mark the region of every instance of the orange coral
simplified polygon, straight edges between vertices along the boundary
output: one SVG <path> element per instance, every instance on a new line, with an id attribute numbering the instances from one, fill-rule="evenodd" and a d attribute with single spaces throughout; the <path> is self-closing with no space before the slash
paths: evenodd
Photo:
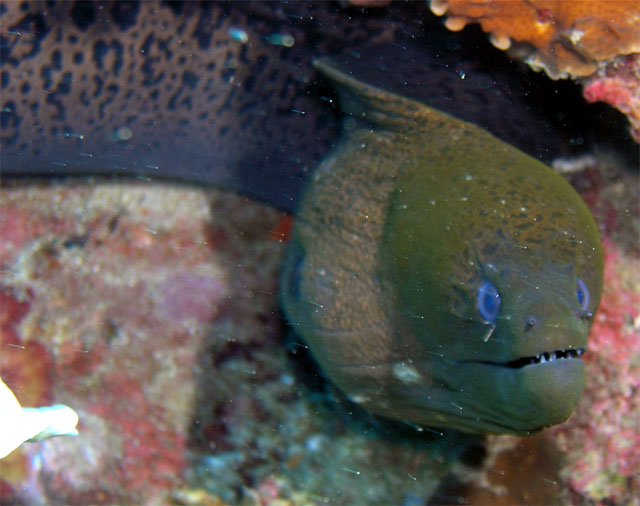
<path id="1" fill-rule="evenodd" d="M 553 78 L 570 76 L 575 77 L 587 76 L 595 72 L 601 62 L 605 62 L 616 56 L 640 52 L 640 3 L 636 0 L 439 0 L 430 0 L 431 10 L 438 15 L 448 14 L 445 24 L 452 31 L 460 30 L 468 23 L 479 23 L 484 31 L 490 33 L 493 44 L 500 49 L 508 49 L 513 41 L 530 46 L 532 50 L 525 61 L 535 68 L 542 68 Z"/>

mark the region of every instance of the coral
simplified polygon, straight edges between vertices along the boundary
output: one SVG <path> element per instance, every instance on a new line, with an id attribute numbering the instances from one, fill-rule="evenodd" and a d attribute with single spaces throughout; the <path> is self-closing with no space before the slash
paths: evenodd
<path id="1" fill-rule="evenodd" d="M 569 462 L 561 475 L 577 494 L 594 500 L 619 504 L 628 502 L 640 489 L 637 471 L 640 467 L 640 434 L 638 427 L 640 408 L 640 310 L 640 295 L 636 289 L 632 291 L 627 287 L 620 269 L 623 264 L 618 250 L 610 240 L 605 240 L 606 265 L 605 278 L 607 284 L 600 311 L 597 316 L 590 342 L 590 350 L 586 357 L 589 372 L 585 394 L 574 417 L 565 425 L 553 430 L 561 448 L 567 456 Z"/>
<path id="2" fill-rule="evenodd" d="M 640 281 L 638 274 L 640 251 L 636 232 L 640 221 L 637 179 L 630 173 L 616 171 L 601 162 L 586 169 L 581 178 L 582 192 L 598 219 L 602 231 L 605 256 L 605 282 L 602 300 L 590 335 L 589 350 L 585 355 L 587 366 L 587 382 L 584 395 L 573 415 L 567 423 L 549 430 L 549 434 L 564 454 L 566 462 L 560 474 L 574 496 L 574 500 L 607 504 L 631 504 L 640 491 L 637 471 L 640 467 L 640 434 L 638 430 L 640 407 Z"/>
<path id="3" fill-rule="evenodd" d="M 22 459 L 11 465 L 13 479 L 3 471 L 2 500 L 27 503 L 144 503 L 279 504 L 403 502 L 408 497 L 427 498 L 465 439 L 409 429 L 396 437 L 363 425 L 322 391 L 305 386 L 301 377 L 320 384 L 318 372 L 308 360 L 301 365 L 289 358 L 278 313 L 277 278 L 291 217 L 238 196 L 171 188 L 108 185 L 76 187 L 71 184 L 1 189 L 2 213 L 23 223 L 25 233 L 10 235 L 5 294 L 14 298 L 1 306 L 16 341 L 36 344 L 51 356 L 52 400 L 70 405 L 80 414 L 79 438 L 57 438 L 18 449 Z M 18 380 L 18 386 L 35 377 L 36 371 L 26 370 L 31 377 Z M 28 294 L 21 303 L 12 293 Z M 303 352 L 302 342 L 290 346 Z"/>
<path id="4" fill-rule="evenodd" d="M 477 470 L 464 465 L 454 467 L 451 473 L 443 481 L 429 504 L 513 505 L 518 504 L 564 504 L 563 489 L 560 485 L 559 473 L 562 460 L 562 454 L 545 433 L 526 437 L 506 436 L 489 436 L 487 442 L 487 454 Z"/>
<path id="5" fill-rule="evenodd" d="M 14 394 L 0 377 L 0 458 L 4 458 L 26 442 L 42 441 L 51 437 L 66 435 L 79 435 L 76 428 L 78 421 L 78 415 L 70 407 L 59 404 L 53 406 L 31 407 L 22 407 Z"/>
<path id="6" fill-rule="evenodd" d="M 409 436 L 397 438 L 361 425 L 351 406 L 339 407 L 317 385 L 322 383 L 318 369 L 298 358 L 306 345 L 294 340 L 288 357 L 278 318 L 276 283 L 282 242 L 287 240 L 291 218 L 237 197 L 154 187 L 85 184 L 81 189 L 67 184 L 5 188 L 0 192 L 1 331 L 0 370 L 23 403 L 37 405 L 61 400 L 77 408 L 81 416 L 80 437 L 72 441 L 59 438 L 22 448 L 0 463 L 0 502 L 96 504 L 154 503 L 207 504 L 241 503 L 284 504 L 395 502 L 407 504 L 424 503 L 433 491 L 453 450 Z M 386 20 L 381 13 L 366 26 L 346 15 L 323 15 L 324 3 L 306 14 L 307 4 L 274 4 L 265 22 L 245 21 L 243 4 L 212 39 L 220 54 L 204 47 L 202 56 L 188 36 L 165 38 L 180 21 L 203 41 L 201 26 L 217 26 L 218 7 L 203 3 L 203 17 L 194 19 L 184 12 L 170 16 L 177 4 L 142 4 L 138 23 L 126 29 L 116 3 L 95 10 L 96 21 L 89 27 L 69 25 L 60 30 L 53 20 L 89 21 L 92 16 L 70 15 L 70 9 L 89 9 L 89 3 L 6 2 L 2 21 L 11 70 L 3 98 L 14 97 L 19 110 L 2 109 L 11 134 L 17 121 L 28 129 L 22 140 L 39 150 L 54 139 L 44 125 L 56 127 L 62 143 L 81 142 L 66 133 L 87 133 L 86 118 L 98 111 L 93 100 L 83 112 L 76 86 L 96 47 L 108 46 L 103 82 L 113 82 L 114 39 L 135 50 L 154 34 L 149 65 L 124 66 L 122 72 L 149 67 L 154 73 L 175 68 L 163 56 L 176 40 L 187 57 L 187 67 L 202 76 L 196 90 L 190 94 L 180 72 L 167 72 L 179 87 L 166 82 L 159 89 L 159 110 L 158 125 L 170 125 L 161 141 L 174 138 L 181 143 L 200 132 L 206 151 L 227 153 L 210 145 L 216 139 L 245 155 L 251 145 L 257 160 L 265 158 L 265 145 L 293 160 L 300 154 L 304 167 L 335 138 L 327 135 L 318 143 L 318 132 L 331 132 L 335 123 L 316 125 L 305 86 L 294 96 L 292 83 L 307 82 L 311 55 L 335 51 L 346 42 L 353 44 L 419 17 L 402 10 Z M 552 486 L 562 489 L 557 503 L 632 502 L 637 493 L 637 446 L 625 446 L 625 437 L 633 442 L 634 377 L 640 376 L 637 363 L 637 208 L 636 181 L 603 178 L 598 168 L 591 167 L 571 179 L 595 213 L 606 237 L 607 287 L 587 356 L 590 382 L 575 415 L 565 424 L 521 445 L 511 457 L 491 442 L 486 473 L 499 474 L 489 481 L 515 503 L 527 492 L 520 480 L 527 479 L 535 498 L 544 503 Z M 234 121 L 187 121 L 189 113 L 165 107 L 176 88 L 199 114 L 198 99 L 209 82 L 203 62 L 216 62 L 230 51 L 238 69 L 217 64 L 212 82 L 232 85 L 215 100 Z M 594 77 L 593 97 L 625 104 L 624 83 L 603 80 L 632 61 L 620 56 Z M 109 119 L 114 111 L 136 111 L 140 90 L 120 85 L 118 97 L 105 105 Z M 262 89 L 261 102 L 286 90 L 285 112 L 300 108 L 308 114 L 272 114 L 273 109 L 254 108 L 255 89 Z M 294 48 L 272 46 L 261 37 L 283 25 L 296 30 Z M 261 112 L 253 133 L 234 128 L 240 110 Z M 230 26 L 243 26 L 252 43 L 223 45 Z M 300 121 L 308 134 L 270 138 L 263 133 L 284 132 L 291 122 Z M 544 455 L 558 456 L 543 445 L 554 444 L 564 452 L 558 477 Z M 503 471 L 518 470 L 524 460 L 528 472 L 500 476 Z M 495 100 L 486 92 L 466 105 Z M 57 48 L 62 56 L 62 69 L 53 64 Z M 85 64 L 69 62 L 83 52 Z M 195 166 L 211 169 L 195 155 Z M 566 138 L 557 131 L 550 140 Z M 275 85 L 269 76 L 279 70 Z M 228 136 L 217 135 L 231 125 Z"/>
<path id="7" fill-rule="evenodd" d="M 512 41 L 529 46 L 532 50 L 525 59 L 533 68 L 544 69 L 551 78 L 571 76 L 575 77 L 588 76 L 598 69 L 599 64 L 617 56 L 640 52 L 640 4 L 634 0 L 501 0 L 497 1 L 481 0 L 431 0 L 431 10 L 438 15 L 447 14 L 446 25 L 450 30 L 461 30 L 467 23 L 479 23 L 484 31 L 490 34 L 493 44 L 500 49 L 509 49 Z"/>
<path id="8" fill-rule="evenodd" d="M 638 195 L 633 173 L 608 166 L 596 157 L 583 157 L 571 164 L 576 170 L 567 175 L 593 211 L 604 235 L 606 270 L 604 295 L 587 352 L 588 382 L 584 396 L 570 421 L 532 438 L 490 438 L 486 450 L 465 451 L 469 441 L 408 429 L 399 434 L 369 423 L 349 404 L 338 406 L 305 353 L 305 343 L 293 339 L 287 352 L 277 314 L 277 271 L 292 218 L 236 196 L 168 188 L 108 185 L 20 187 L 0 189 L 7 252 L 0 303 L 3 342 L 16 350 L 0 371 L 11 377 L 15 393 L 34 391 L 34 405 L 64 401 L 80 414 L 79 438 L 56 438 L 23 447 L 2 461 L 2 502 L 239 504 L 380 503 L 426 503 L 458 454 L 464 453 L 463 479 L 442 488 L 433 502 L 448 502 L 452 496 L 468 503 L 550 503 L 629 502 L 637 485 L 637 389 L 640 375 L 638 325 Z"/>
<path id="9" fill-rule="evenodd" d="M 271 232 L 281 214 L 233 196 L 218 198 L 200 193 L 160 187 L 153 191 L 135 186 L 54 186 L 1 189 L 3 275 L 0 296 L 0 372 L 22 404 L 35 406 L 57 402 L 69 403 L 80 415 L 79 437 L 67 442 L 61 438 L 25 445 L 2 461 L 1 501 L 29 503 L 163 503 L 173 489 L 185 489 L 190 425 L 200 376 L 212 374 L 199 363 L 212 349 L 224 354 L 229 342 L 242 343 L 253 338 L 256 325 L 275 320 L 253 314 L 278 303 L 273 296 L 280 245 Z M 244 303 L 229 303 L 232 294 Z"/>
<path id="10" fill-rule="evenodd" d="M 53 366 L 50 352 L 43 344 L 35 340 L 24 342 L 20 334 L 19 327 L 31 308 L 32 294 L 28 292 L 20 298 L 16 297 L 8 287 L 4 286 L 0 291 L 0 375 L 14 392 L 21 403 L 27 406 L 36 406 L 50 403 L 52 399 L 53 379 Z M 16 496 L 16 492 L 29 474 L 29 463 L 23 452 L 16 451 L 0 462 L 0 501 L 9 501 Z M 4 236 L 4 226 L 2 232 L 0 236 Z"/>
<path id="11" fill-rule="evenodd" d="M 632 135 L 636 141 L 640 143 L 640 54 L 629 55 L 629 56 L 616 58 L 605 66 L 600 68 L 590 77 L 583 82 L 583 94 L 588 102 L 602 101 L 608 103 L 625 114 L 629 120 Z"/>

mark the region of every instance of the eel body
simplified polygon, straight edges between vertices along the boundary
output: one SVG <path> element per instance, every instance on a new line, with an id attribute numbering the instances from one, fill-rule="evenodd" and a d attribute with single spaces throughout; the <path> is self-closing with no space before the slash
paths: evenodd
<path id="1" fill-rule="evenodd" d="M 3 177 L 19 177 L 100 174 L 184 181 L 201 185 L 212 185 L 259 198 L 287 211 L 294 210 L 305 179 L 337 139 L 340 125 L 331 89 L 309 63 L 319 55 L 345 52 L 354 55 L 352 65 L 368 68 L 374 77 L 402 82 L 402 94 L 423 94 L 417 98 L 461 118 L 482 125 L 497 136 L 536 157 L 552 159 L 588 140 L 585 126 L 595 126 L 595 115 L 584 117 L 584 101 L 569 85 L 551 82 L 540 75 L 519 72 L 501 52 L 490 47 L 482 33 L 459 35 L 446 30 L 423 2 L 397 3 L 384 10 L 344 9 L 332 2 L 106 2 L 17 0 L 3 3 L 0 13 L 1 56 L 0 61 L 0 152 Z M 387 55 L 380 66 L 380 54 Z"/>
<path id="2" fill-rule="evenodd" d="M 337 86 L 344 115 L 342 141 L 312 175 L 303 194 L 281 284 L 283 305 L 294 330 L 304 337 L 327 376 L 353 400 L 371 412 L 418 425 L 448 427 L 470 432 L 527 434 L 564 421 L 573 410 L 585 385 L 585 367 L 581 356 L 587 348 L 588 331 L 600 300 L 603 278 L 603 257 L 598 229 L 585 203 L 570 185 L 547 166 L 494 137 L 484 129 L 407 98 L 361 82 L 339 60 L 320 59 L 315 66 Z"/>

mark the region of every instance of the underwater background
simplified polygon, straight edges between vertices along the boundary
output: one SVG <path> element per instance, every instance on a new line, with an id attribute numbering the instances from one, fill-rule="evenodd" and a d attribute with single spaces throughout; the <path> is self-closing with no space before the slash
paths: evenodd
<path id="1" fill-rule="evenodd" d="M 639 495 L 640 439 L 640 276 L 638 151 L 633 124 L 638 90 L 637 54 L 605 56 L 588 75 L 570 65 L 564 71 L 580 81 L 549 79 L 549 59 L 538 73 L 521 61 L 546 50 L 507 53 L 475 24 L 455 33 L 432 13 L 443 3 L 331 2 L 2 2 L 2 7 L 0 250 L 0 375 L 25 407 L 64 403 L 79 413 L 79 435 L 26 444 L 0 462 L 0 501 L 12 504 L 637 504 Z M 381 46 L 400 50 L 394 67 L 371 70 L 371 78 L 399 86 L 399 91 L 487 128 L 499 138 L 552 165 L 577 189 L 595 216 L 603 239 L 605 274 L 603 298 L 590 335 L 585 392 L 569 421 L 532 436 L 476 436 L 399 424 L 369 415 L 347 400 L 322 374 L 305 345 L 282 319 L 278 294 L 278 277 L 299 194 L 308 174 L 340 138 L 340 117 L 336 91 L 311 68 L 312 58 L 336 53 L 357 54 L 363 67 Z M 628 118 L 601 102 L 589 106 L 584 97 L 614 103 Z"/>

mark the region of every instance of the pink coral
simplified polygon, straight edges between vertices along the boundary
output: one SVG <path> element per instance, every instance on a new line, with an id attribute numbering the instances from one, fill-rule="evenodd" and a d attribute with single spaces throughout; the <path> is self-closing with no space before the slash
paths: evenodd
<path id="1" fill-rule="evenodd" d="M 221 300 L 225 294 L 226 288 L 225 282 L 219 278 L 186 272 L 172 275 L 158 287 L 162 300 L 160 309 L 171 319 L 178 321 L 185 319 L 192 318 L 205 322 L 213 319 Z"/>
<path id="2" fill-rule="evenodd" d="M 255 209 L 237 197 L 219 197 L 163 187 L 109 186 L 98 186 L 1 189 L 3 268 L 9 273 L 0 292 L 0 320 L 1 326 L 0 371 L 25 405 L 64 402 L 80 414 L 79 438 L 58 438 L 20 448 L 12 460 L 3 460 L 0 497 L 3 502 L 50 503 L 164 503 L 172 491 L 186 487 L 187 447 L 202 378 L 211 376 L 208 354 L 232 342 L 235 347 L 255 334 L 256 324 L 265 325 L 258 312 L 273 314 L 277 302 L 273 294 L 281 246 L 270 235 L 280 214 L 260 207 Z M 242 294 L 240 304 L 230 304 L 231 288 Z M 258 267 L 245 259 L 248 254 L 262 254 Z M 212 220 L 210 205 L 225 218 Z M 267 268 L 269 276 L 259 275 Z"/>
<path id="3" fill-rule="evenodd" d="M 605 287 L 601 305 L 596 317 L 590 338 L 589 351 L 585 356 L 588 369 L 587 384 L 584 396 L 569 422 L 551 430 L 562 450 L 566 453 L 568 462 L 562 473 L 562 477 L 576 494 L 600 501 L 627 502 L 640 487 L 637 471 L 640 467 L 640 434 L 638 430 L 640 406 L 640 292 L 628 283 L 637 283 L 638 279 L 630 279 L 622 271 L 630 263 L 637 265 L 637 259 L 623 258 L 619 248 L 606 236 L 603 242 L 605 254 Z"/>
<path id="4" fill-rule="evenodd" d="M 584 81 L 584 88 L 583 93 L 587 101 L 591 103 L 601 101 L 608 103 L 625 114 L 629 120 L 632 134 L 636 141 L 640 143 L 640 54 L 635 54 L 615 59 L 605 67 L 601 68 L 592 76 Z"/>
<path id="5" fill-rule="evenodd" d="M 183 436 L 171 430 L 167 430 L 165 408 L 150 401 L 136 380 L 114 372 L 104 377 L 100 395 L 94 404 L 87 405 L 87 409 L 108 422 L 110 430 L 120 435 L 122 459 L 114 480 L 135 497 L 144 497 L 145 491 L 169 489 L 181 483 L 181 475 L 185 468 L 185 456 L 186 441 Z"/>

